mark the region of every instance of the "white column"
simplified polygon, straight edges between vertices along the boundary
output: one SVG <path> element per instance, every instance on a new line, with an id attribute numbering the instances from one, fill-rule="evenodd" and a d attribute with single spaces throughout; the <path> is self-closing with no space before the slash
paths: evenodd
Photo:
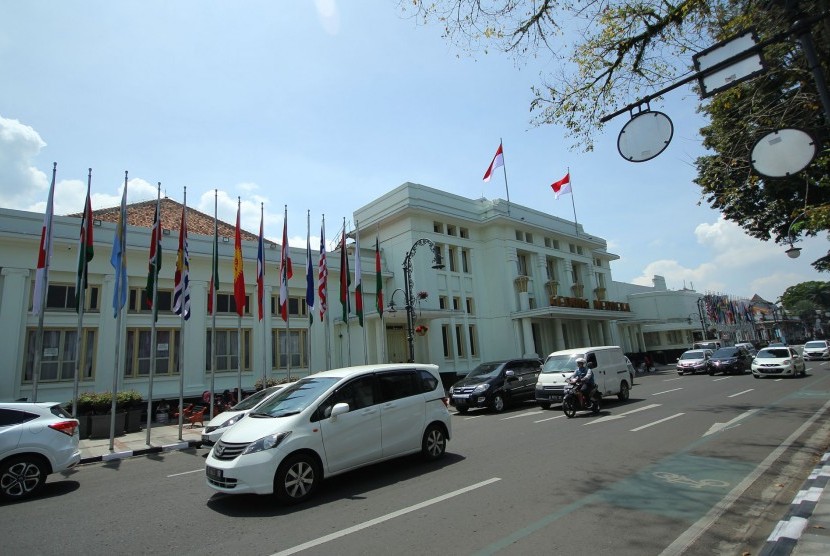
<path id="1" fill-rule="evenodd" d="M 27 332 L 26 319 L 28 310 L 30 271 L 25 269 L 2 267 L 3 285 L 0 300 L 0 335 L 4 340 L 4 347 L 3 351 L 5 359 L 3 378 L 0 382 L 0 399 L 10 400 L 28 396 L 28 392 L 21 395 L 22 374 L 25 354 L 25 336 Z"/>

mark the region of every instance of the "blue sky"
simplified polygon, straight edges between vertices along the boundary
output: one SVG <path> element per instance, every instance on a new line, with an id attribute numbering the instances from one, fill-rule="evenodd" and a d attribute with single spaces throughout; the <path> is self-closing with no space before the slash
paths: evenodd
<path id="1" fill-rule="evenodd" d="M 397 0 L 275 2 L 271 1 L 131 1 L 32 0 L 0 3 L 0 75 L 5 76 L 0 98 L 0 207 L 43 211 L 53 162 L 57 162 L 56 214 L 81 211 L 88 167 L 93 169 L 93 209 L 118 205 L 125 169 L 130 173 L 129 203 L 154 198 L 158 181 L 167 195 L 180 202 L 186 186 L 189 205 L 212 215 L 215 189 L 219 191 L 219 218 L 234 223 L 238 196 L 242 199 L 242 227 L 257 233 L 261 201 L 265 204 L 265 236 L 280 242 L 285 205 L 291 244 L 305 247 L 307 211 L 311 211 L 312 238 L 318 237 L 323 214 L 330 242 L 343 218 L 352 221 L 352 211 L 407 180 L 472 198 L 507 198 L 502 170 L 487 184 L 481 178 L 502 139 L 510 201 L 570 219 L 575 215 L 589 234 L 603 237 L 620 259 L 612 264 L 613 279 L 650 285 L 653 274 L 665 276 L 669 289 L 688 287 L 748 298 L 756 293 L 773 301 L 789 286 L 806 280 L 828 280 L 808 265 L 828 248 L 826 238 L 804 240 L 800 259 L 787 259 L 783 247 L 750 238 L 705 205 L 694 182 L 694 160 L 701 152 L 695 94 L 685 87 L 668 94 L 665 104 L 651 103 L 674 120 L 674 139 L 663 154 L 648 163 L 628 163 L 617 154 L 616 139 L 628 116 L 610 121 L 589 154 L 574 148 L 560 127 L 530 125 L 530 88 L 549 67 L 549 60 L 537 59 L 523 65 L 496 51 L 469 57 L 441 38 L 438 26 L 419 26 L 401 15 Z M 549 185 L 571 171 L 573 194 L 555 200 Z"/>

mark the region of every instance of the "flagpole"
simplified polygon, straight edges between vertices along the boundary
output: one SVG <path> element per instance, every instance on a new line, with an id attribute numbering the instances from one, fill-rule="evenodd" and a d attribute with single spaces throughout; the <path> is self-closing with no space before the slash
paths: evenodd
<path id="1" fill-rule="evenodd" d="M 114 303 L 118 306 L 116 322 L 116 330 L 115 363 L 113 367 L 113 375 L 111 409 L 109 451 L 114 451 L 116 400 L 118 385 L 118 378 L 120 371 L 120 360 L 119 349 L 122 342 L 123 305 L 121 305 L 121 292 L 128 289 L 128 281 L 125 268 L 126 260 L 126 231 L 127 227 L 126 204 L 128 177 L 129 172 L 125 171 L 125 180 L 118 224 L 119 228 L 117 232 L 119 236 L 119 253 L 120 259 L 119 266 L 116 270 L 115 290 L 114 296 L 118 296 L 117 301 L 114 297 Z"/>
<path id="2" fill-rule="evenodd" d="M 288 380 L 291 381 L 291 352 L 290 329 L 290 297 L 288 293 L 288 284 L 287 267 L 289 256 L 287 251 L 289 248 L 287 244 L 287 205 L 284 205 L 284 228 L 283 245 L 282 247 L 284 252 L 282 257 L 285 262 L 285 268 L 281 268 L 281 284 L 283 280 L 285 284 L 285 329 L 286 351 L 286 367 Z"/>
<path id="3" fill-rule="evenodd" d="M 237 355 L 238 362 L 237 391 L 238 397 L 241 398 L 242 392 L 242 371 L 244 352 L 243 354 L 242 325 L 241 320 L 245 305 L 237 303 L 238 326 L 237 327 Z M 238 255 L 240 257 L 238 271 L 244 287 L 244 275 L 242 271 L 241 248 L 241 244 L 235 243 L 235 262 Z M 241 211 L 241 197 L 238 196 L 238 207 L 237 222 L 236 237 L 240 237 L 240 228 L 239 215 Z M 234 281 L 235 299 L 236 297 L 236 281 L 238 276 L 234 275 Z M 237 403 L 242 399 L 236 399 Z M 237 248 L 240 252 L 236 252 Z"/>
<path id="4" fill-rule="evenodd" d="M 307 210 L 307 245 L 306 268 L 307 283 L 306 286 L 306 308 L 309 313 L 309 320 L 306 339 L 308 359 L 307 364 L 308 370 L 308 374 L 312 374 L 312 360 L 311 335 L 313 320 L 313 268 L 311 264 L 310 237 L 310 210 Z M 310 307 L 308 301 L 312 301 Z M 311 299 L 308 298 L 310 293 Z"/>
<path id="5" fill-rule="evenodd" d="M 57 162 L 53 162 L 53 173 L 45 216 L 45 225 L 42 232 L 42 248 L 45 255 L 44 260 L 42 285 L 39 300 L 34 301 L 39 304 L 38 321 L 35 340 L 35 351 L 33 365 L 33 374 L 32 395 L 33 401 L 37 403 L 37 395 L 38 383 L 42 362 L 43 336 L 43 328 L 48 288 L 48 273 L 50 262 L 52 235 L 53 204 Z M 37 268 L 36 270 L 36 283 L 37 281 Z"/>
<path id="6" fill-rule="evenodd" d="M 325 253 L 325 215 L 322 215 L 321 236 L 321 258 L 324 258 L 325 270 L 326 271 L 325 280 L 320 290 L 322 293 L 320 305 L 322 313 L 321 317 L 324 327 L 324 334 L 326 361 L 325 371 L 331 369 L 331 342 L 329 324 L 329 313 L 327 305 L 328 295 L 328 278 L 327 261 L 324 257 Z M 318 274 L 318 282 L 320 277 Z"/>
<path id="7" fill-rule="evenodd" d="M 89 239 L 86 234 L 91 228 L 91 222 L 87 222 L 91 215 L 90 196 L 92 168 L 89 168 L 87 193 L 82 220 L 79 244 L 79 279 L 76 294 L 78 301 L 78 323 L 76 335 L 76 353 L 73 383 L 73 394 L 72 417 L 78 418 L 77 410 L 79 391 L 79 380 L 82 343 L 81 339 L 83 331 L 83 320 L 85 304 L 85 293 L 87 285 L 87 268 L 88 262 L 86 249 Z"/>
<path id="8" fill-rule="evenodd" d="M 502 165 L 505 183 L 506 192 L 507 198 L 507 211 L 508 217 L 510 214 L 510 205 L 509 192 L 507 180 L 506 167 L 506 163 L 504 160 L 502 139 L 500 137 L 500 147 L 502 150 Z"/>
<path id="9" fill-rule="evenodd" d="M 268 343 L 267 342 L 267 324 L 265 321 L 264 308 L 260 309 L 260 326 L 262 333 L 262 388 L 265 389 L 267 380 L 267 362 L 266 355 Z M 258 271 L 257 282 L 258 280 L 258 306 L 265 302 L 260 298 L 259 285 L 261 279 L 263 292 L 264 294 L 264 266 L 265 268 L 263 237 L 264 207 L 264 203 L 261 202 L 261 220 L 259 244 L 262 260 L 257 263 L 262 266 Z M 270 310 L 270 301 L 268 306 Z"/>
<path id="10" fill-rule="evenodd" d="M 574 193 L 572 185 L 572 180 L 571 182 L 571 189 L 570 193 L 571 195 L 573 212 L 574 216 L 575 232 L 577 237 L 579 236 L 578 227 L 577 217 L 576 215 L 574 197 Z M 569 166 L 567 169 L 567 175 L 571 181 Z"/>
<path id="11" fill-rule="evenodd" d="M 185 284 L 182 283 L 180 322 L 180 331 L 178 351 L 179 390 L 178 415 L 178 440 L 183 441 L 183 427 L 184 381 L 184 371 L 185 369 L 184 358 L 186 311 L 186 297 Z M 187 260 L 186 243 L 187 220 L 186 211 L 187 207 L 186 200 L 186 185 L 184 191 L 182 227 L 179 232 L 182 246 L 182 274 L 189 264 Z M 185 233 L 184 239 L 180 236 Z M 184 281 L 184 275 L 181 280 Z"/>
<path id="12" fill-rule="evenodd" d="M 211 362 L 210 413 L 211 420 L 214 416 L 214 410 L 215 402 L 214 397 L 216 366 L 217 362 L 216 353 L 216 323 L 217 301 L 218 279 L 218 217 L 217 213 L 218 209 L 218 190 L 215 188 L 214 219 L 214 242 L 212 268 L 212 279 L 213 287 L 211 292 L 212 310 L 211 339 Z"/>
<path id="13" fill-rule="evenodd" d="M 152 407 L 153 385 L 157 351 L 157 313 L 158 311 L 157 302 L 159 262 L 161 255 L 161 246 L 162 226 L 160 208 L 160 195 L 161 183 L 158 181 L 156 215 L 156 220 L 151 237 L 151 251 L 154 255 L 150 271 L 153 278 L 153 286 L 151 294 L 152 319 L 151 326 L 151 340 L 150 367 L 148 381 L 147 423 L 146 430 L 146 444 L 150 447 L 152 422 Z"/>
<path id="14" fill-rule="evenodd" d="M 344 293 L 346 306 L 345 319 L 345 324 L 347 331 L 347 343 L 348 365 L 350 367 L 352 363 L 351 350 L 351 341 L 350 334 L 351 330 L 350 323 L 350 308 L 348 287 L 349 283 L 348 258 L 346 246 L 346 220 L 344 216 L 341 244 L 342 243 L 343 259 L 346 263 L 345 267 L 346 271 Z M 343 268 L 341 268 L 341 272 L 343 272 Z"/>
<path id="15" fill-rule="evenodd" d="M 359 315 L 359 319 L 363 319 L 364 323 L 361 323 L 361 327 L 363 343 L 364 364 L 368 364 L 367 332 L 365 324 L 366 310 L 364 306 L 362 266 L 360 262 L 359 233 L 359 227 L 358 220 L 355 219 L 356 234 L 355 251 L 355 264 L 356 272 L 360 269 L 360 280 L 357 285 L 359 286 L 359 292 L 356 289 L 356 298 L 359 293 L 360 297 L 360 303 L 359 305 L 362 316 Z"/>
<path id="16" fill-rule="evenodd" d="M 376 227 L 376 255 L 377 259 L 376 270 L 377 275 L 376 280 L 376 299 L 380 321 L 381 347 L 381 363 L 387 363 L 387 341 L 385 325 L 383 314 L 383 307 L 382 286 L 383 282 L 380 265 L 379 236 L 379 221 Z"/>

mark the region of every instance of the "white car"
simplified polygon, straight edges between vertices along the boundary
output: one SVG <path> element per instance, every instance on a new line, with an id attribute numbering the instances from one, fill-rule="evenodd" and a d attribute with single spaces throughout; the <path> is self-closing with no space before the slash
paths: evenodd
<path id="1" fill-rule="evenodd" d="M 0 403 L 0 499 L 17 500 L 32 496 L 44 486 L 47 475 L 64 471 L 78 464 L 82 458 L 79 447 L 79 422 L 71 417 L 57 402 L 22 402 Z"/>
<path id="2" fill-rule="evenodd" d="M 759 378 L 765 376 L 797 376 L 806 374 L 806 365 L 803 359 L 794 348 L 786 347 L 767 347 L 759 350 L 751 364 L 751 370 L 754 377 Z"/>
<path id="3" fill-rule="evenodd" d="M 682 375 L 685 373 L 693 374 L 700 373 L 704 374 L 709 372 L 710 365 L 710 361 L 713 351 L 709 349 L 696 349 L 685 351 L 677 361 L 676 368 L 678 375 Z"/>
<path id="4" fill-rule="evenodd" d="M 202 434 L 202 441 L 203 445 L 210 446 L 214 445 L 229 427 L 233 425 L 246 416 L 248 413 L 280 390 L 289 385 L 288 383 L 270 387 L 256 392 L 235 405 L 229 410 L 218 414 L 206 424 Z"/>
<path id="5" fill-rule="evenodd" d="M 442 457 L 451 434 L 451 419 L 437 365 L 428 364 L 379 364 L 331 370 L 310 375 L 283 389 L 226 432 L 208 454 L 206 461 L 206 478 L 208 487 L 227 494 L 274 494 L 282 503 L 296 503 L 307 499 L 325 478 L 380 461 L 420 452 L 430 461 Z"/>
<path id="6" fill-rule="evenodd" d="M 830 343 L 826 340 L 813 340 L 805 343 L 803 349 L 803 358 L 806 360 L 826 360 L 830 359 Z"/>

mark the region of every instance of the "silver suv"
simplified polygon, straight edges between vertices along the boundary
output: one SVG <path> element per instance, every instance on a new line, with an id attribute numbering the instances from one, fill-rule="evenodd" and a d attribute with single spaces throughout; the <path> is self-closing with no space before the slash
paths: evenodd
<path id="1" fill-rule="evenodd" d="M 805 343 L 803 349 L 803 360 L 825 360 L 830 359 L 830 343 L 826 340 L 813 340 Z"/>

